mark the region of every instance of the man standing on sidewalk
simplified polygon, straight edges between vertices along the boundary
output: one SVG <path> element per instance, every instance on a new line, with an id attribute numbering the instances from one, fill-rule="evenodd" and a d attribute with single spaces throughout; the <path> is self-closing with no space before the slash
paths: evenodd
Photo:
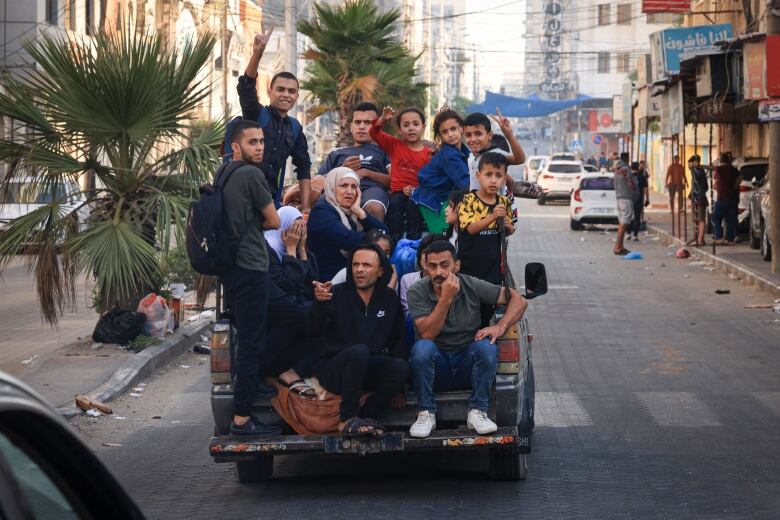
<path id="1" fill-rule="evenodd" d="M 648 177 L 643 160 L 638 163 L 632 163 L 632 172 L 634 176 L 637 188 L 634 194 L 634 211 L 633 220 L 631 226 L 631 233 L 634 241 L 638 241 L 638 234 L 642 224 L 644 208 L 649 205 Z"/>
<path id="2" fill-rule="evenodd" d="M 665 181 L 665 185 L 669 193 L 671 214 L 675 214 L 675 196 L 677 199 L 677 211 L 682 212 L 684 203 L 684 194 L 687 188 L 687 180 L 684 167 L 680 162 L 680 157 L 676 154 L 673 159 L 673 163 L 668 167 Z"/>
<path id="3" fill-rule="evenodd" d="M 291 72 L 280 72 L 274 75 L 268 88 L 269 106 L 263 107 L 258 100 L 256 82 L 259 63 L 270 38 L 273 28 L 264 33 L 255 35 L 252 55 L 243 76 L 239 76 L 237 89 L 244 119 L 260 122 L 264 133 L 266 150 L 260 167 L 266 176 L 276 207 L 280 207 L 288 157 L 292 157 L 300 187 L 300 195 L 303 213 L 308 213 L 311 207 L 310 196 L 311 192 L 310 177 L 311 161 L 308 152 L 308 145 L 300 123 L 287 113 L 294 108 L 299 96 L 299 84 L 297 79 Z"/>
<path id="4" fill-rule="evenodd" d="M 613 167 L 618 219 L 619 224 L 614 249 L 614 255 L 624 255 L 629 253 L 630 251 L 624 248 L 624 237 L 632 222 L 634 217 L 634 195 L 636 191 L 636 185 L 634 177 L 628 163 L 630 155 L 626 152 L 622 152 L 618 160 Z"/>
<path id="5" fill-rule="evenodd" d="M 280 433 L 280 428 L 256 423 L 250 417 L 253 401 L 260 384 L 261 362 L 265 349 L 269 293 L 268 258 L 263 229 L 279 229 L 280 221 L 264 174 L 256 165 L 262 161 L 264 149 L 263 131 L 258 123 L 251 121 L 241 121 L 234 125 L 231 137 L 232 160 L 245 163 L 234 170 L 223 184 L 224 219 L 227 227 L 233 236 L 241 238 L 237 249 L 235 265 L 221 278 L 226 294 L 226 298 L 236 327 L 239 344 L 235 358 L 234 403 L 234 417 L 230 427 L 230 435 L 271 435 Z"/>
<path id="6" fill-rule="evenodd" d="M 731 152 L 723 152 L 720 157 L 720 164 L 716 167 L 713 177 L 714 188 L 717 194 L 717 199 L 714 204 L 712 217 L 714 238 L 717 245 L 733 245 L 735 241 L 737 224 L 739 196 L 739 187 L 741 180 L 739 172 L 732 164 Z M 726 232 L 724 241 L 723 224 L 724 217 L 726 222 Z"/>
<path id="7" fill-rule="evenodd" d="M 687 245 L 704 246 L 705 242 L 706 215 L 708 205 L 707 192 L 709 188 L 708 184 L 707 173 L 700 165 L 700 156 L 694 155 L 689 158 L 688 165 L 691 172 L 692 182 L 692 188 L 690 196 L 692 204 L 692 212 L 697 231 L 695 238 L 689 241 Z"/>

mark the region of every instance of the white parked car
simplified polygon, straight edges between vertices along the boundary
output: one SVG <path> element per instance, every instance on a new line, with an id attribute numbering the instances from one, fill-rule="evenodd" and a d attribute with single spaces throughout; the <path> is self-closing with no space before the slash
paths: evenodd
<path id="1" fill-rule="evenodd" d="M 576 184 L 575 188 L 571 195 L 570 210 L 570 226 L 572 230 L 582 230 L 585 224 L 618 224 L 614 179 L 614 175 L 610 173 L 589 173 L 582 176 Z"/>
<path id="2" fill-rule="evenodd" d="M 739 170 L 742 179 L 740 187 L 740 198 L 738 208 L 738 222 L 741 226 L 745 227 L 749 226 L 750 206 L 751 198 L 757 187 L 761 185 L 765 176 L 767 175 L 769 163 L 767 158 L 752 158 L 738 157 L 733 160 L 733 166 Z"/>
<path id="3" fill-rule="evenodd" d="M 569 200 L 572 192 L 579 178 L 586 173 L 580 161 L 553 161 L 546 164 L 537 178 L 537 182 L 541 188 L 543 193 L 537 200 L 538 205 L 544 205 L 547 200 L 556 199 L 562 199 Z"/>
<path id="4" fill-rule="evenodd" d="M 524 164 L 525 170 L 525 181 L 536 182 L 539 173 L 543 167 L 549 160 L 548 156 L 535 155 L 527 157 Z"/>
<path id="5" fill-rule="evenodd" d="M 53 185 L 45 186 L 39 183 L 33 183 L 32 178 L 19 178 L 12 181 L 8 184 L 8 188 L 4 193 L 0 193 L 0 228 L 12 221 L 56 200 L 59 200 L 70 195 L 63 207 L 65 211 L 71 210 L 84 203 L 86 199 L 80 191 L 78 185 L 71 181 L 59 182 Z M 85 205 L 78 210 L 79 222 L 83 223 L 88 215 L 89 210 Z"/>

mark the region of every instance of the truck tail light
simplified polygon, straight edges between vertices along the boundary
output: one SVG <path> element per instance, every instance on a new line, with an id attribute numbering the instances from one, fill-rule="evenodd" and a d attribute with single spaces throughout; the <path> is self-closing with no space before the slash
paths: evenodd
<path id="1" fill-rule="evenodd" d="M 574 191 L 573 197 L 575 201 L 582 202 L 582 199 L 580 194 L 581 190 L 579 189 L 578 189 Z"/>
<path id="2" fill-rule="evenodd" d="M 500 338 L 496 342 L 498 349 L 498 364 L 497 373 L 506 374 L 511 374 L 518 373 L 520 368 L 520 339 L 518 330 L 516 325 L 512 327 Z"/>
<path id="3" fill-rule="evenodd" d="M 214 324 L 212 331 L 210 365 L 212 382 L 217 383 L 230 383 L 231 365 L 230 334 L 230 323 L 226 320 L 221 320 Z"/>

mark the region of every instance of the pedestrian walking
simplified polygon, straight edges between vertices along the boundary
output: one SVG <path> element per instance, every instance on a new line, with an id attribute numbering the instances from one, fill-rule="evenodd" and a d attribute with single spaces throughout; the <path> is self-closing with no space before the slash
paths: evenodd
<path id="1" fill-rule="evenodd" d="M 684 168 L 680 162 L 680 156 L 674 155 L 672 164 L 667 168 L 667 172 L 665 180 L 665 185 L 669 194 L 669 198 L 670 208 L 673 215 L 675 214 L 675 205 L 678 212 L 683 212 L 684 198 L 684 194 L 687 189 L 687 180 Z"/>
<path id="2" fill-rule="evenodd" d="M 630 231 L 631 231 L 631 237 L 634 241 L 638 241 L 638 234 L 641 229 L 644 208 L 649 205 L 649 199 L 648 178 L 647 173 L 644 167 L 644 162 L 632 162 L 632 171 L 636 184 L 636 192 L 634 193 L 633 208 L 634 213 Z"/>
<path id="3" fill-rule="evenodd" d="M 692 184 L 692 189 L 690 195 L 693 217 L 696 230 L 696 236 L 686 245 L 705 246 L 706 215 L 709 202 L 707 196 L 709 185 L 706 170 L 700 166 L 700 156 L 694 155 L 689 158 L 688 165 L 691 172 Z"/>
<path id="4" fill-rule="evenodd" d="M 624 247 L 624 237 L 632 222 L 634 217 L 634 195 L 636 191 L 636 184 L 630 168 L 628 164 L 629 158 L 629 153 L 623 152 L 620 156 L 613 169 L 617 205 L 618 219 L 619 224 L 614 249 L 614 255 L 624 255 L 629 253 L 630 251 Z"/>

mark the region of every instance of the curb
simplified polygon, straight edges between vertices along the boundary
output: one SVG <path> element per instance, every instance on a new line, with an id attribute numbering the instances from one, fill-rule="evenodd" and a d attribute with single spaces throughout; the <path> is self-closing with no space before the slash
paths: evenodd
<path id="1" fill-rule="evenodd" d="M 649 225 L 647 227 L 648 231 L 658 236 L 665 245 L 674 245 L 680 247 L 685 247 L 691 252 L 691 256 L 699 260 L 712 264 L 715 268 L 717 272 L 728 275 L 733 276 L 744 285 L 750 286 L 754 286 L 767 291 L 775 295 L 780 295 L 780 285 L 776 282 L 772 281 L 740 264 L 705 251 L 700 248 L 691 246 L 686 246 L 684 241 L 655 226 Z"/>
<path id="2" fill-rule="evenodd" d="M 194 323 L 181 326 L 178 331 L 165 339 L 159 344 L 147 348 L 135 355 L 116 370 L 108 380 L 85 394 L 91 399 L 103 402 L 108 402 L 129 388 L 151 375 L 160 367 L 167 364 L 190 348 L 199 341 L 199 336 L 207 331 L 213 320 L 199 320 Z M 71 404 L 72 400 L 56 408 L 58 413 L 68 419 L 83 414 L 83 410 Z"/>

